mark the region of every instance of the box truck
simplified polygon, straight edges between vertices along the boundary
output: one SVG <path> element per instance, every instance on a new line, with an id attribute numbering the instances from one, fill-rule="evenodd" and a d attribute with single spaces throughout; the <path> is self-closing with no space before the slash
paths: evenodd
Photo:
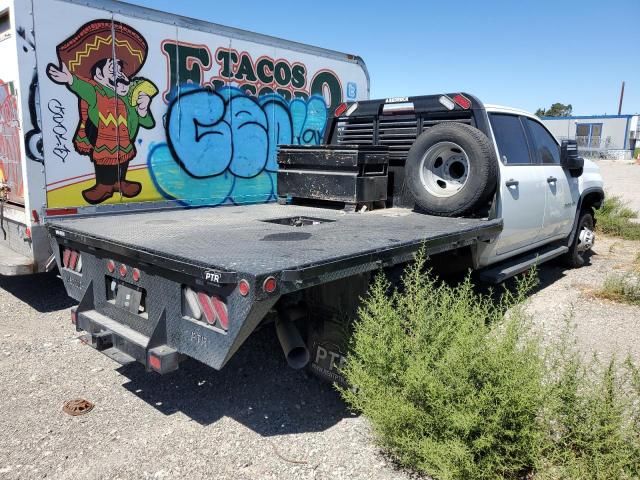
<path id="1" fill-rule="evenodd" d="M 329 113 L 342 102 L 368 99 L 370 78 L 360 57 L 113 1 L 101 0 L 0 0 L 0 275 L 15 275 L 46 271 L 56 266 L 43 224 L 47 218 L 63 214 L 91 215 L 98 211 L 118 212 L 196 205 L 218 205 L 264 202 L 275 199 L 276 144 L 319 144 L 322 140 Z M 204 109 L 213 115 L 204 119 Z M 111 83 L 118 87 L 115 95 Z"/>

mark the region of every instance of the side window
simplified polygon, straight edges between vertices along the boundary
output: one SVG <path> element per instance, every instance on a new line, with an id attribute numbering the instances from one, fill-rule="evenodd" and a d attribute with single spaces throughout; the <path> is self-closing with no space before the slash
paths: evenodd
<path id="1" fill-rule="evenodd" d="M 530 119 L 525 119 L 529 127 L 532 138 L 540 163 L 545 164 L 560 164 L 560 154 L 559 147 L 555 140 L 552 136 L 542 125 L 535 121 Z"/>
<path id="2" fill-rule="evenodd" d="M 506 165 L 522 165 L 531 164 L 532 162 L 529 152 L 528 145 L 523 126 L 518 116 L 503 114 L 490 114 L 490 120 L 493 132 L 496 139 L 501 161 Z"/>

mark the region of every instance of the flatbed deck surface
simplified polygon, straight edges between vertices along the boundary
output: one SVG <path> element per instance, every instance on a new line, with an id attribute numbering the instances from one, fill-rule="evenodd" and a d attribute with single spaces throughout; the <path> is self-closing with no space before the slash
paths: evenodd
<path id="1" fill-rule="evenodd" d="M 312 266 L 427 241 L 459 236 L 466 237 L 486 236 L 490 232 L 497 233 L 501 227 L 502 220 L 435 217 L 414 212 L 408 209 L 393 208 L 361 213 L 348 213 L 338 210 L 290 205 L 262 204 L 258 205 L 153 211 L 112 215 L 50 219 L 49 224 L 54 228 L 86 236 L 88 242 L 98 240 L 166 258 L 223 270 L 261 274 Z M 268 222 L 269 220 L 302 216 L 324 220 L 324 223 L 299 227 Z"/>

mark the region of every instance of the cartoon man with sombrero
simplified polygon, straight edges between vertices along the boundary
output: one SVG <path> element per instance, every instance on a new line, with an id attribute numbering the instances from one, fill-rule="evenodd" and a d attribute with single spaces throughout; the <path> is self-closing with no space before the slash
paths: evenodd
<path id="1" fill-rule="evenodd" d="M 125 198 L 137 197 L 143 187 L 140 183 L 126 180 L 128 165 L 136 154 L 135 140 L 140 127 L 150 129 L 156 125 L 150 110 L 151 99 L 158 93 L 156 86 L 148 80 L 136 76 L 146 61 L 149 46 L 141 34 L 127 25 L 111 20 L 95 20 L 84 25 L 73 35 L 56 47 L 60 67 L 50 64 L 47 68 L 48 77 L 56 83 L 64 85 L 79 98 L 79 121 L 74 140 L 76 152 L 91 157 L 95 171 L 95 185 L 81 193 L 89 204 L 100 204 L 118 192 Z"/>

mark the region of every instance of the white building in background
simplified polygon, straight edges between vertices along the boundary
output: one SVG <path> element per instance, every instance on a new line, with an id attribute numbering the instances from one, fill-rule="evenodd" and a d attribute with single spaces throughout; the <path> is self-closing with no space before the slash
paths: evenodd
<path id="1" fill-rule="evenodd" d="M 569 139 L 576 139 L 583 155 L 593 157 L 600 157 L 624 159 L 631 159 L 635 148 L 640 148 L 640 130 L 639 115 L 596 115 L 592 116 L 542 117 L 543 123 L 558 140 Z"/>

